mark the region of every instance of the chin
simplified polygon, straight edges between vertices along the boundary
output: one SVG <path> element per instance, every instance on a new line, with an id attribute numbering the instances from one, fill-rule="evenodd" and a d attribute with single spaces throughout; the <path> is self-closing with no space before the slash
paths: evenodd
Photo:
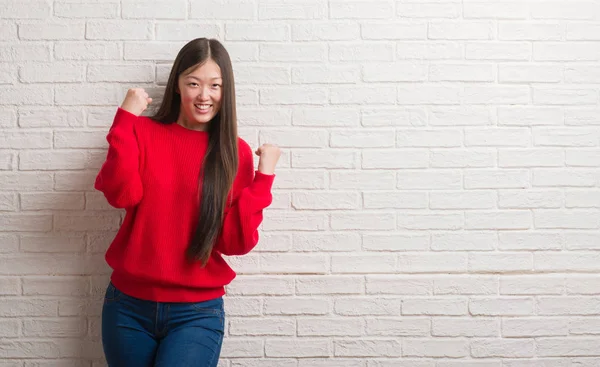
<path id="1" fill-rule="evenodd" d="M 192 121 L 196 124 L 207 124 L 213 119 L 214 115 L 212 116 L 193 116 L 193 117 Z"/>

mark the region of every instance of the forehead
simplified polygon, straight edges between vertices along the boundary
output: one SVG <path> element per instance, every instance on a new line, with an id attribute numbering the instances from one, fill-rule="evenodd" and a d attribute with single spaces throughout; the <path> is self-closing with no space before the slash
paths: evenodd
<path id="1" fill-rule="evenodd" d="M 197 66 L 192 67 L 185 71 L 180 75 L 183 77 L 190 77 L 200 79 L 208 79 L 206 80 L 217 78 L 221 78 L 221 72 L 220 68 L 212 59 L 208 59 L 207 61 Z"/>

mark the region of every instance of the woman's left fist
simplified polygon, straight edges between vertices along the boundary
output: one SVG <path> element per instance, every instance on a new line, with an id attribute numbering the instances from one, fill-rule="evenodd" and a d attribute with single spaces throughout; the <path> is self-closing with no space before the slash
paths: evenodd
<path id="1" fill-rule="evenodd" d="M 274 174 L 275 167 L 281 155 L 281 151 L 279 147 L 275 145 L 271 144 L 263 144 L 255 152 L 259 157 L 258 171 L 264 174 L 268 174 L 269 175 Z"/>

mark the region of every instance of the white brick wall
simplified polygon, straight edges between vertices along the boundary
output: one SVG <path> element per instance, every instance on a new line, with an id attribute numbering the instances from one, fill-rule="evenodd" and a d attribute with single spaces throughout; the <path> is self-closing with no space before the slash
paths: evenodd
<path id="1" fill-rule="evenodd" d="M 119 225 L 122 213 L 109 207 L 91 184 L 106 154 L 105 134 L 127 87 L 145 87 L 158 100 L 177 50 L 190 39 L 203 36 L 220 38 L 231 53 L 237 79 L 240 133 L 252 146 L 271 141 L 283 147 L 272 207 L 266 211 L 259 248 L 247 256 L 229 259 L 240 275 L 228 288 L 226 338 L 219 367 L 595 367 L 600 365 L 600 4 L 596 0 L 376 0 L 0 0 L 0 367 L 104 367 L 100 341 L 100 310 L 109 271 L 102 256 Z"/>

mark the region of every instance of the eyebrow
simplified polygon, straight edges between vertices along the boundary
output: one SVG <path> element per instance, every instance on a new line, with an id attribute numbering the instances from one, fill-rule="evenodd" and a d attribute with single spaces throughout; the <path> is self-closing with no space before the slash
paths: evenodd
<path id="1" fill-rule="evenodd" d="M 190 78 L 201 81 L 202 80 L 196 77 L 192 76 L 187 75 L 189 76 L 186 76 L 186 78 Z M 222 78 L 222 77 L 214 77 L 209 80 L 223 79 Z"/>

